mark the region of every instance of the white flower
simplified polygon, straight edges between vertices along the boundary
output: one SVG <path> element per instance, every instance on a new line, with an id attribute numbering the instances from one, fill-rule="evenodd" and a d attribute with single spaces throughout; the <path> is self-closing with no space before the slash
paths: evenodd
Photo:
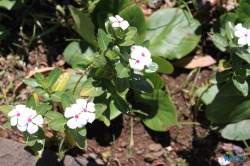
<path id="1" fill-rule="evenodd" d="M 16 126 L 18 122 L 18 119 L 23 116 L 24 116 L 24 113 L 23 112 L 27 110 L 25 109 L 27 109 L 25 105 L 16 105 L 14 109 L 8 113 L 8 116 L 11 117 L 10 122 L 11 126 Z"/>
<path id="2" fill-rule="evenodd" d="M 128 28 L 129 24 L 129 23 L 118 15 L 117 14 L 114 18 L 113 16 L 109 17 L 110 21 L 112 21 L 112 26 L 115 27 L 120 27 L 124 30 Z"/>
<path id="3" fill-rule="evenodd" d="M 84 117 L 86 117 L 87 121 L 87 122 L 92 123 L 95 119 L 95 112 L 94 114 L 95 108 L 95 104 L 92 102 L 90 102 L 86 103 L 88 102 L 84 99 L 78 99 L 76 102 L 77 104 L 80 108 Z"/>
<path id="4" fill-rule="evenodd" d="M 221 166 L 225 166 L 231 163 L 230 162 L 230 161 L 226 161 L 224 157 L 218 157 L 218 161 Z M 228 159 L 230 160 L 230 158 Z"/>
<path id="5" fill-rule="evenodd" d="M 235 37 L 236 35 L 239 39 L 238 40 L 238 44 L 241 46 L 247 45 L 250 46 L 250 30 L 247 29 L 241 26 L 243 25 L 240 23 L 236 25 L 235 28 Z"/>
<path id="6" fill-rule="evenodd" d="M 26 131 L 26 129 L 28 133 L 33 134 L 37 132 L 38 130 L 38 126 L 42 127 L 40 126 L 43 124 L 44 120 L 41 115 L 37 115 L 36 111 L 29 108 L 25 108 L 27 109 L 23 112 L 24 116 L 20 117 L 18 122 L 17 127 L 20 131 Z"/>
<path id="7" fill-rule="evenodd" d="M 145 65 L 146 65 L 148 68 L 151 63 L 152 63 L 151 54 L 147 48 L 140 46 L 132 46 L 131 49 L 131 59 L 130 57 L 129 61 L 131 68 L 133 68 L 135 73 L 137 73 L 143 70 Z"/>

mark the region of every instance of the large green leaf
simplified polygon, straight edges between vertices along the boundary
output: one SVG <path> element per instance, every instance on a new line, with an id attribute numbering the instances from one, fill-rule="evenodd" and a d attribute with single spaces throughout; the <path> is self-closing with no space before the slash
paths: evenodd
<path id="1" fill-rule="evenodd" d="M 27 85 L 28 85 L 34 88 L 37 87 L 41 87 L 41 85 L 37 83 L 38 82 L 34 79 L 30 78 L 24 78 L 22 81 Z"/>
<path id="2" fill-rule="evenodd" d="M 38 115 L 42 115 L 43 117 L 44 113 L 45 115 L 48 110 L 49 106 L 47 103 L 44 103 L 42 104 L 38 106 L 37 106 L 35 110 L 36 110 Z"/>
<path id="3" fill-rule="evenodd" d="M 91 44 L 95 46 L 97 45 L 97 43 L 95 35 L 95 28 L 92 22 L 88 17 L 88 16 L 78 9 L 70 5 L 69 8 L 71 14 L 74 20 L 74 28 L 79 35 L 86 41 Z"/>
<path id="4" fill-rule="evenodd" d="M 130 69 L 124 66 L 123 65 L 123 64 L 119 62 L 117 63 L 116 64 L 115 69 L 116 69 L 118 77 L 121 78 L 129 77 L 130 71 Z"/>
<path id="5" fill-rule="evenodd" d="M 132 76 L 131 74 L 131 79 L 129 80 L 130 86 L 133 90 L 138 91 L 142 93 L 149 93 L 153 92 L 154 88 L 154 86 L 149 79 L 146 79 L 146 78 L 142 76 L 137 74 L 133 74 Z"/>
<path id="6" fill-rule="evenodd" d="M 86 148 L 87 144 L 87 140 L 86 136 L 83 136 L 78 132 L 75 130 L 71 130 L 70 128 L 70 133 L 72 136 L 77 145 L 80 149 Z"/>
<path id="7" fill-rule="evenodd" d="M 49 126 L 54 130 L 57 131 L 61 130 L 65 130 L 65 126 L 67 122 L 67 120 L 63 117 L 64 118 L 60 118 L 54 119 L 49 122 Z"/>
<path id="8" fill-rule="evenodd" d="M 221 130 L 221 134 L 223 138 L 231 140 L 237 140 L 237 141 L 250 139 L 250 129 L 249 131 L 250 120 L 243 120 L 241 121 L 236 123 L 232 123 L 227 125 Z"/>
<path id="9" fill-rule="evenodd" d="M 63 93 L 61 96 L 61 103 L 64 110 L 66 110 L 66 108 L 70 107 L 73 103 L 74 105 L 74 103 L 66 93 Z"/>
<path id="10" fill-rule="evenodd" d="M 72 74 L 72 70 L 68 70 L 64 72 L 60 74 L 60 75 L 57 80 L 51 88 L 53 92 L 58 91 L 63 91 L 65 88 L 67 84 L 70 79 Z"/>
<path id="11" fill-rule="evenodd" d="M 24 0 L 1 0 L 0 3 L 0 8 L 3 8 L 9 10 L 14 10 L 22 7 L 24 2 L 26 2 L 26 0 L 22 1 Z"/>
<path id="12" fill-rule="evenodd" d="M 250 20 L 250 9 L 249 11 L 250 5 L 250 0 L 240 0 L 239 7 L 236 14 L 237 14 L 237 20 L 242 23 L 243 23 Z"/>
<path id="13" fill-rule="evenodd" d="M 132 26 L 137 28 L 137 32 L 139 33 L 139 36 L 145 35 L 145 33 L 147 29 L 147 25 L 145 19 L 145 17 L 140 7 L 138 6 L 131 6 L 126 8 L 122 11 L 121 11 L 120 15 L 123 19 L 128 21 L 131 27 Z"/>
<path id="14" fill-rule="evenodd" d="M 99 95 L 103 94 L 104 91 L 102 90 L 101 83 L 100 81 L 97 81 L 92 78 L 90 78 L 82 84 L 82 89 L 80 93 L 81 96 L 88 96 L 92 97 L 101 96 Z"/>
<path id="15" fill-rule="evenodd" d="M 164 81 L 162 79 L 158 73 L 153 73 L 149 74 L 146 74 L 145 77 L 149 79 L 152 83 L 154 85 L 154 89 L 162 89 L 165 85 Z"/>
<path id="16" fill-rule="evenodd" d="M 97 120 L 107 108 L 107 106 L 103 104 L 95 104 L 95 116 Z"/>
<path id="17" fill-rule="evenodd" d="M 97 53 L 97 52 L 94 51 L 94 48 L 87 43 L 82 41 L 83 42 L 79 42 L 73 41 L 75 42 L 71 42 L 65 49 L 63 53 L 65 59 L 67 63 L 69 63 L 72 67 L 73 69 L 76 68 L 84 69 L 90 64 L 94 61 L 94 58 Z"/>
<path id="18" fill-rule="evenodd" d="M 102 52 L 103 52 L 107 49 L 109 42 L 110 42 L 108 36 L 107 38 L 107 34 L 104 32 L 105 31 L 99 28 L 98 31 L 97 39 L 98 41 L 99 46 Z"/>
<path id="19" fill-rule="evenodd" d="M 214 99 L 216 95 L 219 91 L 218 87 L 216 86 L 218 85 L 211 85 L 213 86 L 206 85 L 204 86 L 203 86 L 197 89 L 195 93 L 195 95 L 199 97 L 201 100 L 201 101 L 207 105 L 211 103 Z"/>
<path id="20" fill-rule="evenodd" d="M 164 59 L 160 57 L 154 56 L 153 55 L 152 60 L 153 62 L 157 63 L 158 67 L 159 67 L 157 71 L 158 72 L 166 74 L 170 74 L 173 73 L 174 69 L 171 63 Z"/>
<path id="21" fill-rule="evenodd" d="M 1 105 L 0 108 L 0 112 L 1 112 L 7 117 L 9 112 L 14 109 L 14 106 L 8 105 Z"/>
<path id="22" fill-rule="evenodd" d="M 222 124 L 238 122 L 242 120 L 250 118 L 250 96 L 248 92 L 248 96 L 244 97 L 238 90 L 235 86 L 232 80 L 228 80 L 225 85 L 221 88 L 211 104 L 207 106 L 206 117 L 211 121 L 218 124 Z M 247 81 L 249 84 L 250 80 L 248 77 Z"/>
<path id="23" fill-rule="evenodd" d="M 161 56 L 171 60 L 175 59 L 179 59 L 183 57 L 192 51 L 196 46 L 200 39 L 200 29 L 199 31 L 200 24 L 197 20 L 193 19 L 189 13 L 184 10 L 175 8 L 168 8 L 166 9 L 158 10 L 151 15 L 148 21 L 149 25 L 148 30 L 146 34 L 145 39 L 150 40 L 150 44 L 149 49 L 153 56 Z"/>
<path id="24" fill-rule="evenodd" d="M 226 71 L 218 72 L 215 73 L 211 76 L 210 81 L 212 84 L 216 84 L 221 83 L 226 81 L 230 78 L 231 72 L 228 70 L 224 70 Z"/>
<path id="25" fill-rule="evenodd" d="M 126 101 L 117 93 L 113 93 L 112 96 L 112 97 L 114 101 L 114 106 L 121 112 L 126 115 L 130 115 L 130 110 Z"/>
<path id="26" fill-rule="evenodd" d="M 47 88 L 47 82 L 45 80 L 44 75 L 39 72 L 37 72 L 34 74 L 36 82 L 40 84 L 41 85 L 43 86 L 41 87 Z"/>
<path id="27" fill-rule="evenodd" d="M 213 34 L 209 35 L 213 42 L 215 46 L 219 49 L 224 52 L 225 50 L 226 52 L 226 47 L 228 46 L 228 42 L 225 37 L 224 37 L 220 34 Z"/>
<path id="28" fill-rule="evenodd" d="M 239 91 L 245 96 L 249 95 L 248 94 L 249 88 L 248 84 L 244 78 L 239 75 L 235 75 L 237 76 L 233 76 L 232 79 L 234 84 Z"/>
<path id="29" fill-rule="evenodd" d="M 60 68 L 56 68 L 51 71 L 46 79 L 46 80 L 48 87 L 50 87 L 54 85 L 60 75 Z"/>
<path id="30" fill-rule="evenodd" d="M 50 119 L 50 120 L 59 119 L 63 119 L 64 117 L 61 113 L 53 111 L 48 111 L 44 116 Z"/>
<path id="31" fill-rule="evenodd" d="M 96 27 L 101 27 L 99 28 L 105 29 L 105 21 L 107 21 L 109 16 L 113 15 L 113 16 L 118 14 L 119 13 L 124 9 L 130 5 L 130 0 L 100 0 L 95 7 L 91 17 Z"/>
<path id="32" fill-rule="evenodd" d="M 115 86 L 118 93 L 121 93 L 128 89 L 130 87 L 129 80 L 128 78 L 121 78 L 117 77 L 115 80 Z"/>
<path id="33" fill-rule="evenodd" d="M 170 97 L 161 90 L 154 90 L 154 92 L 152 93 L 140 94 L 136 94 L 136 98 L 138 103 L 142 103 L 150 107 L 145 107 L 145 112 L 149 115 L 145 117 L 144 116 L 142 120 L 145 125 L 151 129 L 157 131 L 167 131 L 172 125 L 176 124 L 177 118 L 176 112 L 173 104 Z"/>
<path id="34" fill-rule="evenodd" d="M 31 93 L 31 96 L 30 94 L 26 101 L 25 105 L 29 108 L 35 108 L 36 106 L 36 102 L 34 97 Z"/>

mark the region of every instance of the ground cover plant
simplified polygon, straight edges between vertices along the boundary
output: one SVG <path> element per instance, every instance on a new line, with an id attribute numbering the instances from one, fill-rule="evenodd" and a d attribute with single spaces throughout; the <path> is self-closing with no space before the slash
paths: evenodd
<path id="1" fill-rule="evenodd" d="M 229 13 L 217 6 L 210 11 L 205 4 L 199 4 L 192 1 L 178 1 L 170 4 L 165 1 L 134 2 L 127 0 L 102 0 L 62 2 L 53 1 L 49 2 L 45 1 L 38 2 L 28 1 L 6 1 L 0 2 L 2 10 L 0 29 L 1 54 L 4 58 L 8 53 L 22 57 L 14 61 L 18 64 L 18 70 L 26 67 L 25 61 L 32 61 L 32 55 L 37 56 L 39 51 L 45 54 L 54 67 L 46 72 L 37 70 L 27 78 L 20 77 L 23 82 L 14 88 L 10 83 L 7 90 L 2 88 L 4 103 L 0 106 L 0 110 L 8 119 L 3 126 L 11 131 L 18 130 L 23 133 L 23 140 L 33 150 L 37 157 L 41 157 L 44 149 L 54 142 L 60 159 L 72 148 L 87 149 L 87 138 L 94 134 L 95 123 L 104 125 L 110 129 L 118 118 L 122 118 L 130 127 L 128 154 L 133 155 L 134 140 L 139 140 L 141 135 L 133 134 L 134 122 L 144 126 L 148 130 L 155 133 L 151 135 L 152 139 L 160 133 L 174 132 L 179 139 L 179 130 L 185 125 L 201 126 L 213 135 L 209 128 L 211 122 L 212 130 L 218 131 L 223 138 L 231 140 L 243 140 L 246 146 L 249 135 L 247 131 L 248 115 L 249 37 L 249 22 L 248 15 L 244 9 L 247 2 L 241 1 L 238 7 Z M 199 51 L 212 53 L 221 51 L 219 65 L 207 84 L 196 91 L 200 75 L 205 72 L 199 67 L 191 71 L 186 79 L 172 84 L 168 75 L 178 78 L 178 68 L 174 68 L 172 64 L 186 65 L 178 59 L 184 59 Z M 207 159 L 215 150 L 204 154 L 206 159 L 201 158 L 197 161 L 198 150 L 192 150 L 193 159 L 188 158 L 183 149 L 178 164 L 187 164 L 186 159 L 191 165 L 205 162 L 211 165 L 213 161 Z M 9 100 L 7 93 L 12 90 L 16 95 L 25 84 L 31 87 L 25 102 L 19 100 L 22 96 L 15 96 Z M 167 155 L 171 147 L 164 138 L 167 136 L 160 135 L 156 139 L 163 140 L 161 144 L 169 148 L 160 151 L 165 163 L 174 161 Z M 202 22 L 202 17 L 213 19 L 212 15 L 206 16 L 206 12 L 219 12 L 218 19 L 213 25 L 211 29 L 206 29 L 207 23 Z M 142 8 L 145 4 L 155 10 L 146 20 Z M 143 160 L 150 163 L 157 162 L 157 154 L 144 156 Z M 53 52 L 60 52 L 60 58 L 66 64 L 53 64 L 56 58 Z M 189 100 L 184 102 L 184 108 L 175 98 L 176 93 Z M 102 157 L 111 159 L 112 154 L 102 153 Z M 207 119 L 200 123 L 200 116 L 204 116 L 204 111 Z M 2 68 L 2 75 L 8 70 L 9 66 Z M 168 8 L 158 9 L 162 5 L 168 5 Z M 120 138 L 113 134 L 112 141 Z M 224 160 L 217 157 L 220 165 Z M 48 138 L 48 133 L 52 133 L 53 137 Z M 175 93 L 177 85 L 181 88 Z M 22 19 L 16 18 L 21 13 Z M 35 67 L 41 62 L 34 62 Z M 209 76 L 214 72 L 210 69 Z M 230 155 L 234 155 L 230 149 Z M 13 20 L 17 21 L 12 25 Z M 193 84 L 189 81 L 193 79 Z M 214 45 L 209 41 L 211 39 Z"/>

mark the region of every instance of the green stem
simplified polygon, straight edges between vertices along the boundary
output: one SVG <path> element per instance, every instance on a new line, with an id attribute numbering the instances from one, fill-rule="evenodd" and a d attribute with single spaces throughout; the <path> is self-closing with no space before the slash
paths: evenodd
<path id="1" fill-rule="evenodd" d="M 132 154 L 132 149 L 134 144 L 133 137 L 133 118 L 131 115 L 130 122 L 130 140 L 129 151 L 129 155 L 131 158 Z"/>
<path id="2" fill-rule="evenodd" d="M 78 80 L 75 86 L 74 85 L 73 94 L 73 96 L 75 92 L 77 87 L 81 80 L 86 74 L 94 65 L 95 63 L 95 59 L 94 61 L 82 74 Z"/>
<path id="3" fill-rule="evenodd" d="M 248 152 L 250 153 L 249 145 L 248 144 L 245 139 L 244 141 L 243 139 L 243 142 L 247 148 Z"/>

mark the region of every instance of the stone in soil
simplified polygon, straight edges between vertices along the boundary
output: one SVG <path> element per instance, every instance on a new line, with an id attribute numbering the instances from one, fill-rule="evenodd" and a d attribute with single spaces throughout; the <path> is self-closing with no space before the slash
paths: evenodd
<path id="1" fill-rule="evenodd" d="M 144 161 L 150 163 L 152 163 L 155 159 L 155 157 L 151 154 L 146 154 L 144 157 Z"/>
<path id="2" fill-rule="evenodd" d="M 157 152 L 161 150 L 162 149 L 162 145 L 157 143 L 153 143 L 148 146 L 149 150 L 153 152 Z"/>

